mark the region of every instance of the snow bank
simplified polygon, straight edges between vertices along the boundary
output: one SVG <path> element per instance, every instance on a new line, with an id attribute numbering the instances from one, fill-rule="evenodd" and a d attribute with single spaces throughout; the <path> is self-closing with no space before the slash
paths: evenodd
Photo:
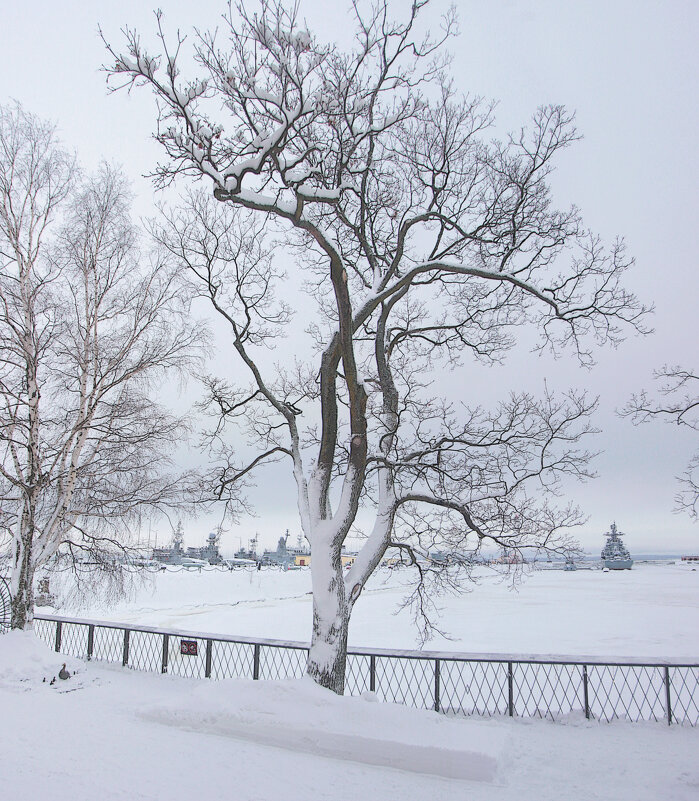
<path id="1" fill-rule="evenodd" d="M 23 691 L 32 689 L 39 685 L 44 684 L 61 689 L 76 686 L 83 677 L 74 675 L 64 683 L 57 676 L 64 662 L 71 674 L 81 674 L 86 666 L 78 660 L 52 651 L 30 631 L 12 631 L 0 636 L 0 688 Z"/>
<path id="2" fill-rule="evenodd" d="M 341 699 L 306 682 L 205 681 L 138 672 L 98 663 L 84 664 L 79 675 L 52 686 L 42 681 L 59 667 L 59 658 L 27 634 L 0 635 L 0 796 L 12 801 L 90 801 L 228 799 L 239 801 L 426 801 L 561 801 L 666 801 L 696 801 L 699 784 L 699 730 L 661 724 L 600 723 L 572 715 L 566 724 L 536 720 L 498 719 L 447 719 L 430 712 L 372 703 L 372 697 Z"/>
<path id="3" fill-rule="evenodd" d="M 187 698 L 152 706 L 140 712 L 145 719 L 203 734 L 214 734 L 321 756 L 454 779 L 491 782 L 496 778 L 500 758 L 507 737 L 501 729 L 463 720 L 450 719 L 436 713 L 391 704 L 377 703 L 373 692 L 359 697 L 340 697 L 307 679 L 257 682 L 250 680 L 228 680 L 200 686 Z"/>

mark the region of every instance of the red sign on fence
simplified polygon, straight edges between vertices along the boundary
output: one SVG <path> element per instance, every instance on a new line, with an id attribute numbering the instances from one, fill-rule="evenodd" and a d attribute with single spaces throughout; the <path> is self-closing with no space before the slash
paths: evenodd
<path id="1" fill-rule="evenodd" d="M 182 639 L 184 640 L 180 640 L 180 654 L 185 655 L 197 656 L 198 652 L 198 642 L 195 640 L 186 640 Z"/>

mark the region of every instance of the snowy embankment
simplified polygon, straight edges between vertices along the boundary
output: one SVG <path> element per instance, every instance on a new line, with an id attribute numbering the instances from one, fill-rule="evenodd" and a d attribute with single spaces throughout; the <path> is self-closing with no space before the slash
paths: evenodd
<path id="1" fill-rule="evenodd" d="M 193 731 L 205 730 L 210 733 L 310 754 L 450 778 L 491 782 L 496 776 L 498 760 L 504 744 L 504 732 L 492 730 L 488 732 L 461 725 L 460 721 L 398 705 L 377 703 L 373 693 L 355 698 L 337 696 L 306 679 L 255 683 L 251 680 L 228 680 L 222 688 L 218 682 L 200 685 L 185 701 L 179 701 L 176 707 L 166 704 L 148 708 L 142 713 L 145 719 Z"/>
<path id="2" fill-rule="evenodd" d="M 554 654 L 618 657 L 678 658 L 696 661 L 699 656 L 699 572 L 686 564 L 634 566 L 634 570 L 604 573 L 599 570 L 533 571 L 513 588 L 507 577 L 482 568 L 477 574 L 477 583 L 464 595 L 437 598 L 439 628 L 448 636 L 437 636 L 427 644 L 431 650 L 491 653 Z M 239 571 L 165 572 L 153 575 L 132 598 L 113 607 L 98 606 L 79 607 L 67 601 L 60 608 L 40 610 L 64 615 L 189 631 L 308 642 L 312 615 L 309 571 Z M 408 590 L 409 572 L 383 570 L 371 578 L 354 610 L 349 633 L 350 646 L 407 649 L 416 648 L 416 629 L 409 609 L 398 609 Z"/>
<path id="3" fill-rule="evenodd" d="M 631 801 L 695 801 L 699 787 L 696 753 L 699 746 L 699 730 L 653 724 L 600 724 L 575 717 L 558 724 L 541 721 L 450 719 L 431 712 L 371 702 L 373 697 L 339 698 L 303 680 L 286 682 L 202 681 L 142 673 L 75 660 L 54 654 L 30 634 L 13 633 L 0 637 L 0 772 L 3 796 L 14 801 L 74 801 L 132 799 L 140 801 L 233 798 L 237 801 L 350 801 L 425 800 L 511 801 L 569 799 Z M 65 681 L 55 678 L 64 659 L 73 675 Z"/>

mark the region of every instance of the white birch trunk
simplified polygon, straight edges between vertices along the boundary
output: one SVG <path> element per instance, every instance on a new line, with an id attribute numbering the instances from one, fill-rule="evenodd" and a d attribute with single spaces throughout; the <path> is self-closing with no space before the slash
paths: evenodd
<path id="1" fill-rule="evenodd" d="M 26 514 L 19 517 L 17 529 L 12 547 L 12 568 L 10 582 L 11 610 L 11 621 L 10 625 L 12 629 L 29 629 L 33 628 L 34 606 L 34 594 L 33 590 L 36 562 L 33 552 L 33 523 L 31 510 L 25 510 Z"/>

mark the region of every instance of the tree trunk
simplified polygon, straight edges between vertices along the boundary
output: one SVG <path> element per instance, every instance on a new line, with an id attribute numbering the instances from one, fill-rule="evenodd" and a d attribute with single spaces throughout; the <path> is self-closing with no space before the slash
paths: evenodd
<path id="1" fill-rule="evenodd" d="M 18 541 L 16 547 L 10 585 L 11 605 L 11 629 L 29 629 L 33 628 L 34 608 L 34 592 L 33 588 L 35 567 L 32 557 L 31 541 L 27 543 Z"/>
<path id="2" fill-rule="evenodd" d="M 334 549 L 323 545 L 312 547 L 313 626 L 310 650 L 307 665 L 307 674 L 318 684 L 340 695 L 344 694 L 347 641 L 350 610 L 345 591 L 339 547 Z"/>

